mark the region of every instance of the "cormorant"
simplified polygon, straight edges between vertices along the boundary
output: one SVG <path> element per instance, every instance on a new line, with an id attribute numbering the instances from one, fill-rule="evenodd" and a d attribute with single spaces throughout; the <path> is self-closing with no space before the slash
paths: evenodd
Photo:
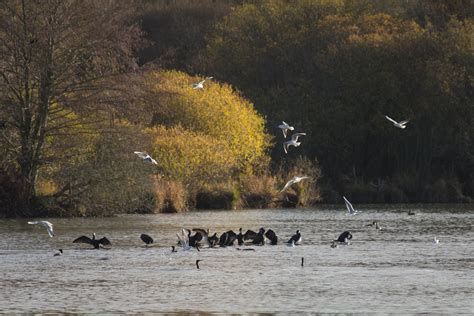
<path id="1" fill-rule="evenodd" d="M 100 239 L 96 239 L 96 235 L 94 232 L 93 235 L 92 239 L 86 236 L 83 236 L 79 237 L 72 242 L 75 243 L 86 243 L 94 246 L 95 249 L 98 249 L 102 246 L 100 245 L 104 246 L 111 245 L 111 242 L 105 237 L 104 237 Z"/>
<path id="2" fill-rule="evenodd" d="M 187 230 L 188 232 L 188 234 L 189 246 L 194 247 L 198 246 L 200 242 L 204 240 L 204 235 L 203 237 L 202 232 L 198 231 L 193 235 L 191 237 L 191 230 Z"/>
<path id="3" fill-rule="evenodd" d="M 293 242 L 295 245 L 301 242 L 302 240 L 301 234 L 299 230 L 297 230 L 295 235 L 294 235 L 289 239 L 287 243 L 290 244 Z"/>
<path id="4" fill-rule="evenodd" d="M 272 229 L 270 229 L 265 232 L 265 237 L 269 239 L 271 243 L 271 245 L 277 245 L 278 239 L 278 238 L 275 233 Z"/>
<path id="5" fill-rule="evenodd" d="M 154 242 L 153 238 L 146 234 L 141 234 L 140 237 L 143 242 L 147 245 L 149 245 L 153 243 Z"/>
<path id="6" fill-rule="evenodd" d="M 238 245 L 241 246 L 244 244 L 244 235 L 242 233 L 242 228 L 239 228 L 239 234 L 237 236 Z"/>
<path id="7" fill-rule="evenodd" d="M 208 239 L 209 247 L 213 248 L 214 247 L 219 243 L 219 238 L 217 237 L 217 233 L 215 233 L 210 237 Z"/>
<path id="8" fill-rule="evenodd" d="M 260 228 L 259 232 L 253 240 L 252 243 L 255 245 L 264 245 L 265 243 L 265 235 L 264 237 L 265 230 L 264 228 Z"/>
<path id="9" fill-rule="evenodd" d="M 247 230 L 245 234 L 244 235 L 244 241 L 249 240 L 253 240 L 257 235 L 257 233 L 251 230 Z"/>
<path id="10" fill-rule="evenodd" d="M 237 234 L 231 230 L 228 231 L 222 234 L 219 240 L 219 243 L 220 247 L 232 246 L 237 238 Z"/>
<path id="11" fill-rule="evenodd" d="M 349 231 L 344 231 L 344 232 L 340 234 L 340 235 L 336 241 L 339 242 L 344 243 L 342 242 L 347 242 L 347 241 L 352 239 L 353 236 L 352 235 Z"/>
<path id="12" fill-rule="evenodd" d="M 365 225 L 368 226 L 375 227 L 375 229 L 380 230 L 381 230 L 381 228 L 378 223 L 377 221 L 373 221 L 371 224 Z"/>

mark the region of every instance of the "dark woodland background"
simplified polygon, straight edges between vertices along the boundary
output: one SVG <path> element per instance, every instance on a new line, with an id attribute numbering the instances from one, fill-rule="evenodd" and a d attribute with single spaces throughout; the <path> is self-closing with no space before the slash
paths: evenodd
<path id="1" fill-rule="evenodd" d="M 470 0 L 438 0 L 232 1 L 190 0 L 122 1 L 17 1 L 1 1 L 0 7 L 0 216 L 100 216 L 128 212 L 173 212 L 198 208 L 280 207 L 307 206 L 316 203 L 340 203 L 342 194 L 357 203 L 471 202 L 474 197 L 474 19 L 474 3 Z M 276 126 L 283 120 L 295 127 L 295 132 L 307 132 L 300 147 L 283 152 L 281 131 Z M 314 182 L 302 182 L 283 194 L 278 191 L 296 174 L 310 175 Z M 149 152 L 158 162 L 157 166 L 146 164 L 132 153 L 136 150 Z M 191 84 L 209 75 L 214 77 L 202 92 L 191 89 Z M 410 121 L 405 130 L 396 129 L 384 116 Z"/>

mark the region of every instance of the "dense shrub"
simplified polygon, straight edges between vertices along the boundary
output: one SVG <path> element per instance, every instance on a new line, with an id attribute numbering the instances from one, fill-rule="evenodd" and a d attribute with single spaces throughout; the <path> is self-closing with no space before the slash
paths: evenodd
<path id="1" fill-rule="evenodd" d="M 237 166 L 240 171 L 251 171 L 257 166 L 266 161 L 266 152 L 270 144 L 270 139 L 264 128 L 264 120 L 255 110 L 250 102 L 241 96 L 229 85 L 216 83 L 212 79 L 206 82 L 204 90 L 194 90 L 191 85 L 203 79 L 198 77 L 193 77 L 181 72 L 168 71 L 164 72 L 150 72 L 147 78 L 157 96 L 159 105 L 156 107 L 154 124 L 172 128 L 179 126 L 184 130 L 183 135 L 195 136 L 196 141 L 201 142 L 203 152 L 217 151 L 216 156 L 223 155 L 229 159 L 229 168 Z M 181 142 L 176 139 L 176 146 L 192 146 L 192 142 Z M 166 155 L 166 152 L 159 153 L 161 147 L 155 147 L 155 153 L 159 155 Z M 209 149 L 205 148 L 208 144 L 214 147 Z M 172 130 L 172 133 L 178 133 L 178 130 Z"/>
<path id="2" fill-rule="evenodd" d="M 177 181 L 167 181 L 162 179 L 158 179 L 155 188 L 156 204 L 153 212 L 160 213 L 174 213 L 186 211 L 188 210 L 187 201 L 187 192 L 184 186 L 181 182 Z"/>
<path id="3" fill-rule="evenodd" d="M 246 208 L 267 208 L 276 206 L 277 201 L 276 201 L 278 193 L 276 177 L 267 174 L 259 175 L 252 174 L 250 175 L 243 175 L 240 179 L 240 190 L 241 194 L 242 206 Z"/>
<path id="4" fill-rule="evenodd" d="M 236 208 L 240 200 L 240 194 L 238 190 L 230 183 L 222 183 L 218 185 L 205 185 L 196 193 L 195 204 L 196 209 L 220 209 L 231 210 Z"/>
<path id="5" fill-rule="evenodd" d="M 290 162 L 286 169 L 281 165 L 278 175 L 280 188 L 283 188 L 287 181 L 288 181 L 295 176 L 307 176 L 311 178 L 294 184 L 284 192 L 279 193 L 283 200 L 287 202 L 285 205 L 289 207 L 292 206 L 294 207 L 299 206 L 303 207 L 313 205 L 321 201 L 320 189 L 317 182 L 321 175 L 321 171 L 317 160 L 309 160 L 308 158 L 300 156 Z"/>

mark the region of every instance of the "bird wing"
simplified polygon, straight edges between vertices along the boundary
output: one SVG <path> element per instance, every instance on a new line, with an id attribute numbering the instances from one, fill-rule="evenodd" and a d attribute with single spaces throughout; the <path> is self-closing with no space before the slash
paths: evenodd
<path id="1" fill-rule="evenodd" d="M 355 211 L 351 203 L 343 196 L 344 201 L 347 209 L 348 213 L 352 214 L 356 212 Z"/>
<path id="2" fill-rule="evenodd" d="M 287 136 L 287 132 L 286 128 L 282 128 L 282 132 L 285 139 Z"/>
<path id="3" fill-rule="evenodd" d="M 34 225 L 39 224 L 45 227 L 47 230 L 49 236 L 52 237 L 54 236 L 53 225 L 53 224 L 48 221 L 28 221 L 28 224 L 30 224 Z"/>
<path id="4" fill-rule="evenodd" d="M 245 234 L 244 235 L 244 240 L 253 239 L 257 236 L 257 233 L 251 230 L 247 230 Z"/>
<path id="5" fill-rule="evenodd" d="M 294 179 L 290 179 L 292 180 L 288 181 L 280 192 L 283 192 L 284 191 L 289 187 L 295 182 Z"/>
<path id="6" fill-rule="evenodd" d="M 284 151 L 287 155 L 287 144 L 288 146 L 287 142 L 284 142 L 283 145 Z"/>
<path id="7" fill-rule="evenodd" d="M 293 141 L 297 141 L 299 136 L 304 136 L 307 134 L 305 133 L 296 133 L 292 135 L 292 139 Z"/>
<path id="8" fill-rule="evenodd" d="M 142 234 L 141 233 L 140 238 L 144 243 L 153 243 L 153 241 L 154 241 L 152 237 L 146 234 Z"/>
<path id="9" fill-rule="evenodd" d="M 151 161 L 152 164 L 157 165 L 158 164 L 156 160 L 150 157 Z"/>
<path id="10" fill-rule="evenodd" d="M 143 152 L 135 151 L 134 150 L 134 154 L 138 155 L 140 158 L 145 159 L 147 159 L 145 158 L 149 155 Z"/>
<path id="11" fill-rule="evenodd" d="M 289 239 L 287 243 L 296 243 L 298 238 L 297 234 L 294 235 Z"/>
<path id="12" fill-rule="evenodd" d="M 53 224 L 47 221 L 44 221 L 43 224 L 46 228 L 50 237 L 53 237 L 54 236 L 53 225 Z"/>
<path id="13" fill-rule="evenodd" d="M 398 122 L 397 122 L 386 115 L 385 114 L 385 118 L 395 124 L 398 124 Z"/>
<path id="14" fill-rule="evenodd" d="M 403 125 L 402 126 L 407 124 L 409 121 L 410 120 L 406 120 L 399 122 L 399 125 Z"/>
<path id="15" fill-rule="evenodd" d="M 311 178 L 307 176 L 295 176 L 293 179 L 295 183 L 299 182 L 306 179 L 307 179 Z"/>
<path id="16" fill-rule="evenodd" d="M 208 235 L 208 231 L 205 230 L 200 228 L 193 228 L 192 231 L 199 233 L 204 237 L 207 237 Z"/>
<path id="17" fill-rule="evenodd" d="M 92 242 L 91 238 L 90 238 L 86 236 L 81 236 L 77 238 L 72 242 L 75 243 L 83 243 L 92 244 Z"/>
<path id="18" fill-rule="evenodd" d="M 265 237 L 266 237 L 271 240 L 277 239 L 276 233 L 271 229 L 269 229 L 269 230 L 265 232 Z"/>
<path id="19" fill-rule="evenodd" d="M 101 244 L 105 246 L 107 245 L 111 245 L 111 242 L 105 237 L 102 238 L 98 240 L 99 244 Z"/>
<path id="20" fill-rule="evenodd" d="M 181 234 L 177 234 L 179 240 L 180 240 L 182 248 L 187 248 L 189 245 L 189 234 L 186 234 L 186 232 L 184 228 L 183 227 Z"/>

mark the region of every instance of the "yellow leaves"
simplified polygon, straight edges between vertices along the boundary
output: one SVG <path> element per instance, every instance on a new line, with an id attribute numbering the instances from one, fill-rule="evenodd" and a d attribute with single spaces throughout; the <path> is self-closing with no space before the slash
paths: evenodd
<path id="1" fill-rule="evenodd" d="M 188 180 L 194 177 L 199 177 L 224 178 L 228 176 L 230 171 L 237 166 L 236 159 L 228 147 L 227 143 L 204 134 L 190 131 L 178 126 L 167 128 L 163 126 L 153 128 L 146 130 L 153 138 L 153 155 L 166 175 L 174 179 L 184 180 Z"/>
<path id="2" fill-rule="evenodd" d="M 235 92 L 230 85 L 217 83 L 214 79 L 204 82 L 204 89 L 193 89 L 192 84 L 205 79 L 201 77 L 192 77 L 181 72 L 173 71 L 151 72 L 148 80 L 157 81 L 154 85 L 155 90 L 165 108 L 162 112 L 161 122 L 166 122 L 167 132 L 173 134 L 173 137 L 167 136 L 162 127 L 155 130 L 161 135 L 156 140 L 157 155 L 162 155 L 167 164 L 176 175 L 181 174 L 187 177 L 199 170 L 186 170 L 182 165 L 187 158 L 190 169 L 207 164 L 216 164 L 218 170 L 227 165 L 227 172 L 232 168 L 237 168 L 241 170 L 251 169 L 265 154 L 268 147 L 268 138 L 264 130 L 264 120 L 254 109 L 252 104 Z M 162 153 L 160 146 L 165 146 L 170 153 Z M 174 161 L 169 159 L 172 153 L 175 157 Z M 197 169 L 203 170 L 201 166 Z"/>
<path id="3" fill-rule="evenodd" d="M 52 180 L 40 179 L 37 180 L 36 187 L 35 186 L 38 195 L 49 196 L 47 195 L 52 195 L 57 192 L 58 188 L 57 184 Z"/>

